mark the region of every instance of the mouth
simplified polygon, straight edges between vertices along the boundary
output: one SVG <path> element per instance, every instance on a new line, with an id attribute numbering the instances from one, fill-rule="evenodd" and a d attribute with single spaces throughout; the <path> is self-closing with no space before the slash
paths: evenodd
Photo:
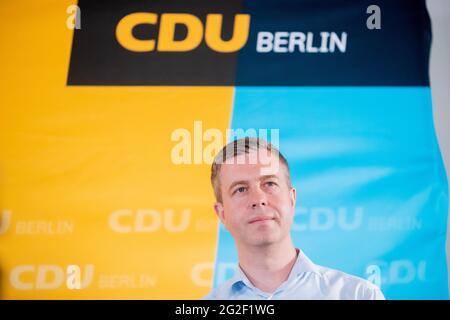
<path id="1" fill-rule="evenodd" d="M 275 220 L 274 217 L 262 216 L 258 217 L 256 217 L 250 220 L 249 223 L 250 224 L 262 223 Z"/>

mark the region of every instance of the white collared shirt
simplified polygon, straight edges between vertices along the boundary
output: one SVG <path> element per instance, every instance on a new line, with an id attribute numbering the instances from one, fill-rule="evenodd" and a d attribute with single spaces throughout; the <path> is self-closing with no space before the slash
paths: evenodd
<path id="1" fill-rule="evenodd" d="M 295 263 L 286 281 L 281 284 L 273 293 L 268 293 L 264 292 L 252 285 L 252 284 L 239 266 L 237 271 L 233 277 L 215 289 L 203 299 L 247 299 L 251 300 L 268 299 L 280 299 L 284 300 L 303 299 L 322 299 L 357 300 L 385 300 L 384 296 L 380 289 L 375 285 L 364 279 L 344 273 L 344 272 L 321 266 L 315 264 L 300 250 Z"/>

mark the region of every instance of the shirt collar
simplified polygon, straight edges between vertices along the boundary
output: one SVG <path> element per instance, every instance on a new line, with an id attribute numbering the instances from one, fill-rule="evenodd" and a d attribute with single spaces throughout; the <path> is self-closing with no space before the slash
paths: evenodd
<path id="1" fill-rule="evenodd" d="M 302 250 L 295 248 L 299 251 L 295 262 L 293 266 L 286 282 L 290 282 L 299 276 L 305 273 L 319 273 L 318 268 L 306 255 Z M 235 289 L 239 289 L 243 284 L 248 287 L 253 288 L 254 287 L 243 271 L 240 265 L 238 264 L 237 271 L 231 279 L 231 284 L 230 282 L 231 287 Z"/>

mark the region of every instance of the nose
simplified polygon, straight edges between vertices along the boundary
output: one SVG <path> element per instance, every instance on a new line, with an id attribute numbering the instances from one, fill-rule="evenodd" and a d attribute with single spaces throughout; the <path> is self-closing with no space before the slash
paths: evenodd
<path id="1" fill-rule="evenodd" d="M 267 198 L 265 192 L 259 188 L 255 188 L 251 198 L 251 205 L 252 209 L 255 209 L 259 207 L 263 207 L 267 206 Z"/>
<path id="2" fill-rule="evenodd" d="M 266 206 L 266 202 L 264 201 L 260 201 L 252 203 L 252 208 L 254 209 L 260 206 Z"/>

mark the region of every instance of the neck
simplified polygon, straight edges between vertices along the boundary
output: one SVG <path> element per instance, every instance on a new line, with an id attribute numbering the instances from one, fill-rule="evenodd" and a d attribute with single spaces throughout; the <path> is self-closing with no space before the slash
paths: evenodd
<path id="1" fill-rule="evenodd" d="M 284 241 L 264 246 L 250 246 L 238 245 L 239 264 L 247 277 L 256 288 L 268 293 L 272 293 L 288 278 L 297 257 L 297 252 L 289 236 Z"/>

